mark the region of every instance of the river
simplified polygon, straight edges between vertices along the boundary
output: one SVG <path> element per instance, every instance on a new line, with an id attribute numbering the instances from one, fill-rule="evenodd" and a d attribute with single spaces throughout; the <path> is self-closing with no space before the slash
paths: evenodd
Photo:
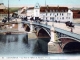
<path id="1" fill-rule="evenodd" d="M 48 38 L 41 38 L 37 39 L 39 38 L 35 39 L 28 39 L 28 35 L 26 34 L 13 34 L 11 35 L 0 35 L 0 54 L 1 58 L 3 56 L 32 56 L 36 55 L 36 56 L 40 55 L 43 56 L 41 55 L 52 56 L 76 56 L 74 55 L 79 56 L 79 54 L 52 54 L 48 53 L 48 43 L 50 39 Z"/>
<path id="2" fill-rule="evenodd" d="M 5 56 L 3 55 L 8 56 L 9 54 L 9 56 L 13 55 L 11 56 L 16 55 L 29 55 L 42 54 L 48 54 L 47 49 L 48 49 L 47 46 L 48 48 L 47 44 L 49 40 L 48 38 L 44 39 L 46 38 L 42 39 L 37 39 L 39 38 L 35 39 L 28 39 L 28 35 L 26 34 L 14 34 L 10 35 L 0 35 L 0 56 Z"/>

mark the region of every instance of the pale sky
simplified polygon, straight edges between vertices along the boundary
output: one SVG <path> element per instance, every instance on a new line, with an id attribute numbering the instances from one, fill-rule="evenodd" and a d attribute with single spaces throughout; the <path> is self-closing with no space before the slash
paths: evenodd
<path id="1" fill-rule="evenodd" d="M 46 4 L 49 5 L 51 5 L 56 6 L 54 5 L 58 6 L 57 5 L 63 6 L 76 7 L 80 7 L 80 0 L 46 0 Z M 32 6 L 36 4 L 37 3 L 39 3 L 41 5 L 45 5 L 45 0 L 9 0 L 9 5 L 12 6 Z M 8 4 L 8 0 L 0 0 L 0 3 L 4 3 L 6 7 Z"/>

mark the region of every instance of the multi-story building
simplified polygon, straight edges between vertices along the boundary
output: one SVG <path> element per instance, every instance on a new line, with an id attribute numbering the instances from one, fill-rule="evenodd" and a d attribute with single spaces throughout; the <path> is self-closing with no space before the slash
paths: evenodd
<path id="1" fill-rule="evenodd" d="M 6 8 L 3 3 L 0 3 L 0 20 L 1 20 L 5 17 L 7 17 L 8 10 Z"/>
<path id="2" fill-rule="evenodd" d="M 33 7 L 29 7 L 26 12 L 27 12 L 27 15 L 30 19 L 30 17 L 34 17 L 34 19 L 38 18 L 38 17 L 42 19 L 42 20 L 53 21 L 58 21 L 62 22 L 71 21 L 72 23 L 73 19 L 73 12 L 72 11 L 67 8 L 69 7 L 62 7 L 56 6 L 58 7 L 47 6 L 49 5 L 42 7 L 44 6 L 40 6 L 38 3 Z"/>

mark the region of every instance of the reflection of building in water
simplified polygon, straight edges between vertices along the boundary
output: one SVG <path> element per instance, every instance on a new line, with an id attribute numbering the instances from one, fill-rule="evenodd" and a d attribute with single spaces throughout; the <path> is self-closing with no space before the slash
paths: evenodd
<path id="1" fill-rule="evenodd" d="M 18 40 L 18 35 L 17 34 L 15 35 L 6 35 L 6 40 L 9 42 L 17 42 Z"/>
<path id="2" fill-rule="evenodd" d="M 28 44 L 28 35 L 26 34 L 23 38 L 23 42 L 27 44 Z"/>
<path id="3" fill-rule="evenodd" d="M 36 54 L 40 54 L 38 53 L 43 54 L 48 54 L 48 43 L 50 39 L 48 38 L 41 38 L 40 40 L 39 38 L 35 44 L 34 48 L 34 52 L 32 53 Z"/>
<path id="4" fill-rule="evenodd" d="M 17 34 L 15 35 L 16 34 L 10 35 L 2 35 L 1 33 L 0 37 L 1 35 L 0 40 L 2 42 L 6 42 L 4 43 L 9 42 L 17 42 L 18 40 L 18 35 Z"/>

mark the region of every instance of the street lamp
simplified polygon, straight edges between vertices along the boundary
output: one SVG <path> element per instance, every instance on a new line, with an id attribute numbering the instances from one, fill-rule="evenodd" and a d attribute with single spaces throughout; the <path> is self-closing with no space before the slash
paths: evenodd
<path id="1" fill-rule="evenodd" d="M 9 0 L 8 1 L 8 23 L 9 21 Z"/>

